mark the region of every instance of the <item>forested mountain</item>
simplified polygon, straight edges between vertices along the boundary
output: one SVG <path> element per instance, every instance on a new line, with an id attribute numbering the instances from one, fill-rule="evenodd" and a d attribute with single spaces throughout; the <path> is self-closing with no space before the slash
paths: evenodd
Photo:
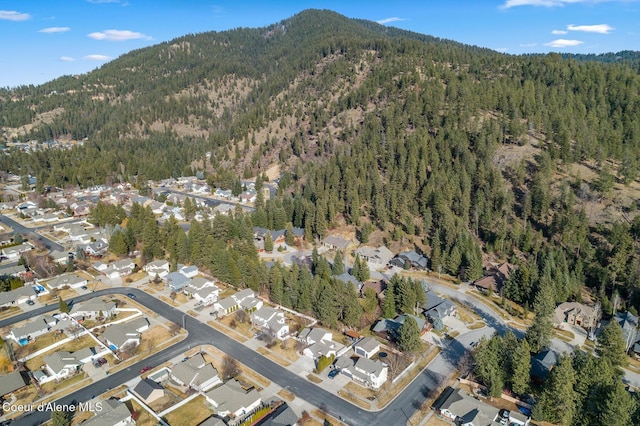
<path id="1" fill-rule="evenodd" d="M 202 171 L 213 185 L 230 187 L 237 178 L 260 175 L 270 166 L 278 164 L 284 172 L 278 199 L 259 203 L 252 219 L 256 226 L 282 227 L 288 222 L 305 228 L 308 237 L 325 235 L 332 226 L 343 224 L 357 229 L 363 240 L 376 229 L 391 243 L 416 246 L 430 256 L 432 268 L 469 280 L 481 276 L 483 256 L 511 260 L 521 267 L 505 289 L 505 296 L 529 307 L 541 289 L 552 289 L 555 302 L 580 298 L 583 285 L 591 285 L 609 313 L 612 294 L 620 291 L 622 306 L 638 306 L 640 275 L 640 222 L 634 221 L 636 202 L 618 205 L 621 214 L 607 220 L 593 214 L 596 203 L 615 204 L 620 190 L 636 190 L 640 149 L 640 80 L 635 59 L 610 63 L 556 55 L 514 56 L 347 18 L 328 11 L 309 10 L 269 27 L 189 35 L 127 54 L 86 75 L 59 78 L 47 84 L 0 91 L 0 124 L 8 141 L 63 139 L 86 140 L 71 150 L 16 151 L 0 158 L 0 169 L 22 175 L 35 175 L 41 184 L 64 186 L 164 178 Z M 582 176 L 572 165 L 590 171 Z"/>

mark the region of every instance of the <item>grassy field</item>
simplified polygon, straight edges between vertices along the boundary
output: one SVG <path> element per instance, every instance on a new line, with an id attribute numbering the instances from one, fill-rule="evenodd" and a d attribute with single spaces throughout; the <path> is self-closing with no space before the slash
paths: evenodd
<path id="1" fill-rule="evenodd" d="M 277 356 L 272 352 L 264 347 L 258 347 L 256 351 L 262 355 L 266 357 L 280 365 L 284 367 L 287 367 L 291 365 L 288 361 L 284 360 L 278 356 Z"/>
<path id="2" fill-rule="evenodd" d="M 191 401 L 176 409 L 167 414 L 164 418 L 171 426 L 190 425 L 197 425 L 213 414 L 213 411 L 209 409 L 206 403 L 205 397 L 201 395 L 195 398 Z"/>

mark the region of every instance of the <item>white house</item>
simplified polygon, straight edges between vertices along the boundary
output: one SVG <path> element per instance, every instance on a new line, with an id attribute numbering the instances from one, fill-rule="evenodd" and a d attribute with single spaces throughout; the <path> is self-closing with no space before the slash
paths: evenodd
<path id="1" fill-rule="evenodd" d="M 194 389 L 198 391 L 205 391 L 217 385 L 222 383 L 217 371 L 211 363 L 206 363 L 202 355 L 198 354 L 178 364 L 172 368 L 170 376 L 172 380 L 182 387 Z"/>
<path id="2" fill-rule="evenodd" d="M 244 390 L 237 380 L 231 379 L 224 384 L 205 393 L 205 397 L 208 403 L 214 407 L 217 414 L 222 417 L 229 416 L 241 417 L 259 407 L 261 403 L 261 397 L 255 387 L 248 391 Z"/>
<path id="3" fill-rule="evenodd" d="M 15 260 L 19 259 L 22 253 L 32 250 L 34 248 L 28 243 L 24 243 L 17 245 L 3 248 L 0 253 L 9 260 Z"/>
<path id="4" fill-rule="evenodd" d="M 44 357 L 44 361 L 46 369 L 50 376 L 56 380 L 60 380 L 70 376 L 79 371 L 82 363 L 74 353 L 63 351 L 55 352 Z"/>
<path id="5" fill-rule="evenodd" d="M 126 426 L 135 424 L 130 411 L 126 404 L 115 399 L 106 399 L 108 400 L 102 401 L 101 410 L 96 410 L 94 416 L 81 423 L 84 426 Z"/>
<path id="6" fill-rule="evenodd" d="M 153 280 L 157 275 L 159 278 L 163 278 L 169 274 L 170 268 L 170 263 L 166 260 L 156 260 L 144 265 L 143 269 L 148 275 Z"/>
<path id="7" fill-rule="evenodd" d="M 362 356 L 366 358 L 370 358 L 376 354 L 380 349 L 380 344 L 375 338 L 371 337 L 367 337 L 360 340 L 354 344 L 354 352 L 358 355 Z"/>
<path id="8" fill-rule="evenodd" d="M 59 289 L 63 287 L 68 286 L 71 288 L 79 288 L 88 284 L 88 279 L 75 273 L 68 273 L 56 277 L 46 282 L 46 286 L 53 290 L 54 289 Z"/>
<path id="9" fill-rule="evenodd" d="M 260 299 L 253 297 L 246 297 L 239 302 L 241 308 L 242 308 L 248 312 L 253 312 L 258 309 L 262 308 L 264 302 Z"/>
<path id="10" fill-rule="evenodd" d="M 252 323 L 255 327 L 260 328 L 264 332 L 274 336 L 279 339 L 283 340 L 289 333 L 289 327 L 286 321 L 284 314 L 282 311 L 269 307 L 261 307 L 252 313 L 251 318 Z"/>
<path id="11" fill-rule="evenodd" d="M 125 276 L 131 274 L 136 266 L 134 262 L 130 259 L 121 259 L 111 264 L 103 273 L 110 278 L 116 278 Z"/>
<path id="12" fill-rule="evenodd" d="M 107 345 L 111 350 L 115 351 L 131 345 L 137 346 L 140 342 L 140 333 L 134 329 L 121 324 L 114 324 L 107 328 L 102 335 Z"/>
<path id="13" fill-rule="evenodd" d="M 355 363 L 352 378 L 357 381 L 374 389 L 377 389 L 381 387 L 387 379 L 388 367 L 379 360 L 373 361 L 364 357 L 359 357 Z"/>
<path id="14" fill-rule="evenodd" d="M 100 316 L 101 313 L 103 317 L 108 318 L 116 313 L 116 303 L 111 301 L 104 301 L 98 298 L 94 298 L 84 303 L 78 305 L 74 305 L 70 313 L 70 315 L 76 318 L 81 318 L 88 319 Z"/>
<path id="15" fill-rule="evenodd" d="M 305 329 L 299 334 L 298 339 L 309 346 L 303 350 L 303 354 L 310 358 L 316 360 L 322 356 L 329 357 L 333 356 L 337 357 L 345 353 L 349 348 L 339 343 L 332 340 L 332 333 L 319 327 Z"/>
<path id="16" fill-rule="evenodd" d="M 206 306 L 208 306 L 214 303 L 218 300 L 218 297 L 220 290 L 218 287 L 207 287 L 200 290 L 195 291 L 193 294 L 194 299 L 199 302 Z"/>
<path id="17" fill-rule="evenodd" d="M 235 311 L 239 308 L 238 302 L 232 297 L 228 297 L 214 302 L 214 309 L 218 312 L 220 316 L 224 316 L 231 313 Z"/>
<path id="18" fill-rule="evenodd" d="M 33 321 L 25 324 L 19 327 L 13 327 L 13 328 L 7 336 L 17 342 L 24 339 L 28 339 L 32 340 L 44 334 L 48 333 L 51 327 L 43 317 L 40 317 Z"/>
<path id="19" fill-rule="evenodd" d="M 31 285 L 27 285 L 22 287 L 5 292 L 0 292 L 0 307 L 8 307 L 17 304 L 21 304 L 26 302 L 29 300 L 33 300 L 37 299 L 37 293 L 35 289 Z"/>
<path id="20" fill-rule="evenodd" d="M 332 340 L 332 332 L 331 332 L 319 327 L 314 327 L 312 328 L 306 328 L 301 331 L 298 336 L 298 340 L 308 345 L 310 345 L 320 341 L 327 341 Z"/>
<path id="21" fill-rule="evenodd" d="M 207 288 L 213 288 L 213 287 L 217 288 L 213 280 L 207 278 L 201 277 L 196 276 L 196 277 L 191 278 L 187 285 L 184 289 L 184 292 L 188 294 L 192 294 L 197 291 Z"/>
<path id="22" fill-rule="evenodd" d="M 240 291 L 232 295 L 231 297 L 239 304 L 246 298 L 251 297 L 255 297 L 255 292 L 251 289 L 247 288 Z"/>
<path id="23" fill-rule="evenodd" d="M 381 246 L 376 248 L 372 247 L 362 246 L 355 250 L 356 254 L 361 258 L 367 261 L 368 265 L 371 269 L 378 269 L 386 267 L 389 262 L 394 256 L 392 252 L 387 248 L 385 246 Z"/>
<path id="24" fill-rule="evenodd" d="M 196 265 L 192 265 L 186 266 L 187 265 L 183 265 L 178 267 L 178 271 L 189 278 L 193 278 L 197 276 L 198 272 L 198 268 Z"/>

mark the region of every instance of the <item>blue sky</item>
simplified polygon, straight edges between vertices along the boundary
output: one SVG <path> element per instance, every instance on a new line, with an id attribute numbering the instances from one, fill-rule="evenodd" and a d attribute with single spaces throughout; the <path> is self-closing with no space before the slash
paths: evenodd
<path id="1" fill-rule="evenodd" d="M 85 73 L 131 50 L 159 43 L 190 33 L 225 30 L 240 27 L 258 27 L 277 22 L 308 8 L 330 9 L 349 17 L 366 19 L 425 34 L 489 48 L 511 54 L 548 52 L 597 53 L 625 50 L 640 50 L 640 0 L 384 0 L 266 1 L 252 0 L 62 0 L 3 0 L 0 4 L 0 53 L 0 87 L 13 87 L 23 84 L 39 84 L 63 75 Z"/>

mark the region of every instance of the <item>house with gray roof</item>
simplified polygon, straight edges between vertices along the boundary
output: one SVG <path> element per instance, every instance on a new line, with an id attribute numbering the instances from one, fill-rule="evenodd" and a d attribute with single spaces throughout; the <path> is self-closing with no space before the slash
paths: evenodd
<path id="1" fill-rule="evenodd" d="M 143 269 L 148 275 L 151 279 L 155 279 L 156 275 L 160 278 L 164 278 L 169 274 L 170 270 L 170 263 L 166 260 L 155 260 L 150 262 L 143 267 Z"/>
<path id="2" fill-rule="evenodd" d="M 428 270 L 428 259 L 423 255 L 418 253 L 414 250 L 402 252 L 397 254 L 390 262 L 391 265 L 406 269 L 408 265 L 408 269 L 424 270 Z"/>
<path id="3" fill-rule="evenodd" d="M 201 366 L 194 365 L 194 362 L 188 362 L 194 359 L 199 362 L 197 355 L 186 361 L 179 363 L 174 367 L 172 368 L 170 376 L 173 381 L 185 388 L 191 388 L 200 391 L 205 391 L 217 385 L 222 383 L 217 371 L 211 363 L 207 363 Z M 198 356 L 202 359 L 202 354 Z"/>
<path id="4" fill-rule="evenodd" d="M 329 331 L 320 327 L 304 328 L 298 335 L 298 340 L 308 345 L 310 345 L 323 340 L 332 340 L 332 332 Z"/>
<path id="5" fill-rule="evenodd" d="M 622 333 L 625 344 L 625 350 L 629 351 L 639 339 L 638 338 L 638 317 L 634 315 L 627 311 L 628 312 L 619 312 L 615 315 L 614 319 L 618 322 L 622 329 Z"/>
<path id="6" fill-rule="evenodd" d="M 140 345 L 140 333 L 134 329 L 130 329 L 130 328 L 120 324 L 115 324 L 110 326 L 103 332 L 102 336 L 105 340 L 108 347 L 113 351 L 119 350 L 128 345 Z"/>
<path id="7" fill-rule="evenodd" d="M 78 305 L 74 305 L 70 313 L 71 316 L 78 318 L 80 317 L 86 319 L 94 318 L 100 316 L 101 313 L 103 317 L 109 318 L 116 313 L 116 303 L 111 301 L 105 301 L 99 298 L 93 298 L 86 302 Z"/>
<path id="8" fill-rule="evenodd" d="M 22 287 L 5 292 L 0 292 L 0 307 L 7 307 L 20 304 L 25 303 L 29 300 L 33 300 L 37 299 L 37 292 L 31 285 L 27 285 Z"/>
<path id="9" fill-rule="evenodd" d="M 231 379 L 224 384 L 205 393 L 205 397 L 208 403 L 214 407 L 217 415 L 224 416 L 242 417 L 259 407 L 262 402 L 261 397 L 257 390 L 254 387 L 247 391 L 240 384 L 237 380 Z"/>
<path id="10" fill-rule="evenodd" d="M 88 284 L 87 278 L 79 275 L 75 273 L 69 273 L 60 275 L 46 282 L 46 286 L 53 290 L 54 289 L 59 289 L 67 286 L 71 288 L 79 288 Z"/>
<path id="11" fill-rule="evenodd" d="M 374 361 L 365 357 L 361 357 L 356 360 L 353 371 L 352 377 L 354 380 L 374 389 L 378 389 L 387 381 L 388 367 L 379 360 Z"/>
<path id="12" fill-rule="evenodd" d="M 172 272 L 168 274 L 165 278 L 165 280 L 169 286 L 171 290 L 176 292 L 183 291 L 190 282 L 190 278 L 180 272 L 176 271 L 177 272 Z"/>
<path id="13" fill-rule="evenodd" d="M 19 259 L 22 254 L 33 249 L 32 245 L 28 243 L 22 243 L 22 244 L 6 247 L 1 250 L 1 254 L 6 257 L 10 260 L 15 260 Z"/>
<path id="14" fill-rule="evenodd" d="M 380 349 L 380 343 L 373 337 L 366 337 L 356 342 L 353 346 L 354 352 L 358 355 L 368 358 L 370 358 L 376 354 Z"/>
<path id="15" fill-rule="evenodd" d="M 352 242 L 341 237 L 332 235 L 329 235 L 322 240 L 322 245 L 327 248 L 331 250 L 346 250 L 351 243 Z"/>
<path id="16" fill-rule="evenodd" d="M 198 290 L 193 293 L 193 296 L 195 300 L 202 303 L 203 305 L 208 306 L 216 302 L 218 298 L 220 290 L 218 287 L 214 286 L 215 287 L 208 287 Z"/>
<path id="17" fill-rule="evenodd" d="M 551 371 L 556 365 L 558 360 L 557 355 L 552 349 L 546 349 L 532 356 L 531 361 L 530 374 L 534 382 L 541 383 L 547 379 Z"/>
<path id="18" fill-rule="evenodd" d="M 0 276 L 8 276 L 19 277 L 23 275 L 27 272 L 25 266 L 23 265 L 11 264 L 13 265 L 4 266 L 0 267 Z"/>
<path id="19" fill-rule="evenodd" d="M 273 412 L 268 415 L 260 422 L 260 426 L 289 426 L 298 425 L 299 417 L 288 404 L 284 403 Z"/>
<path id="20" fill-rule="evenodd" d="M 289 327 L 286 321 L 283 311 L 270 307 L 264 306 L 254 311 L 251 315 L 251 322 L 253 326 L 260 329 L 264 332 L 277 338 L 283 340 L 289 333 Z"/>
<path id="21" fill-rule="evenodd" d="M 142 379 L 134 388 L 132 392 L 139 396 L 145 404 L 149 404 L 165 396 L 165 390 L 162 385 L 149 378 Z"/>
<path id="22" fill-rule="evenodd" d="M 372 269 L 380 269 L 386 267 L 391 259 L 395 256 L 393 254 L 386 246 L 374 247 L 362 246 L 355 250 L 355 253 L 362 259 L 366 260 L 368 265 Z"/>
<path id="23" fill-rule="evenodd" d="M 44 356 L 44 361 L 48 375 L 58 381 L 74 374 L 80 370 L 82 363 L 74 353 L 64 351 L 60 351 Z"/>
<path id="24" fill-rule="evenodd" d="M 1 398 L 27 386 L 28 382 L 27 378 L 19 371 L 14 371 L 0 376 L 0 398 Z"/>
<path id="25" fill-rule="evenodd" d="M 373 332 L 380 337 L 386 340 L 392 341 L 397 339 L 399 335 L 399 330 L 407 317 L 410 316 L 416 321 L 421 332 L 421 335 L 428 331 L 428 323 L 423 319 L 413 315 L 403 314 L 393 319 L 383 318 L 376 323 L 372 329 Z"/>
<path id="26" fill-rule="evenodd" d="M 451 392 L 440 404 L 437 409 L 440 415 L 450 422 L 461 425 L 498 426 L 498 422 L 494 421 L 497 417 L 499 413 L 499 409 L 489 405 L 467 394 L 464 390 L 460 389 L 456 390 L 449 388 Z"/>
<path id="27" fill-rule="evenodd" d="M 134 420 L 133 422 L 132 414 L 126 404 L 116 399 L 109 399 L 101 402 L 101 411 L 95 411 L 95 415 L 81 423 L 82 426 L 123 426 L 136 424 Z"/>
<path id="28" fill-rule="evenodd" d="M 219 316 L 222 317 L 231 313 L 235 311 L 239 308 L 238 302 L 232 297 L 228 297 L 214 302 L 214 308 L 218 313 Z"/>
<path id="29" fill-rule="evenodd" d="M 29 340 L 33 340 L 42 335 L 48 333 L 51 327 L 43 317 L 39 317 L 33 321 L 25 324 L 19 327 L 14 327 L 7 336 L 17 342 L 25 339 Z"/>
<path id="30" fill-rule="evenodd" d="M 431 322 L 436 330 L 442 330 L 444 327 L 444 319 L 449 316 L 454 316 L 458 313 L 455 304 L 448 299 L 439 297 L 434 291 L 428 289 L 425 291 L 426 301 L 422 307 L 424 316 Z"/>

